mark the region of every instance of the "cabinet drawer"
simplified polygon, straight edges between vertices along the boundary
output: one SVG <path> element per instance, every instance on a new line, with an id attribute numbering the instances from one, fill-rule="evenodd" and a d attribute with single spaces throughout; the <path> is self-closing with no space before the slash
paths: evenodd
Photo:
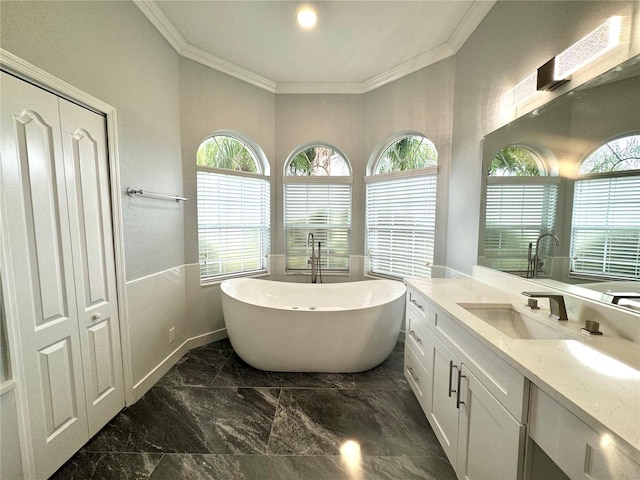
<path id="1" fill-rule="evenodd" d="M 425 414 L 428 414 L 429 390 L 431 382 L 430 376 L 427 371 L 423 366 L 418 357 L 411 347 L 407 346 L 405 349 L 405 375 L 411 388 L 416 396 Z"/>
<path id="2" fill-rule="evenodd" d="M 433 334 L 425 322 L 424 318 L 418 310 L 411 305 L 407 305 L 406 315 L 405 336 L 405 342 L 412 347 L 421 362 L 425 363 L 427 352 L 428 336 Z"/>
<path id="3" fill-rule="evenodd" d="M 450 318 L 434 305 L 431 306 L 434 317 L 435 330 L 440 338 L 459 352 L 462 361 L 480 381 L 513 416 L 518 422 L 523 423 L 527 413 L 527 401 L 529 393 L 528 388 L 529 384 L 525 377 L 498 356 L 477 340 L 454 320 Z"/>
<path id="4" fill-rule="evenodd" d="M 529 435 L 562 470 L 572 479 L 613 480 L 636 479 L 640 478 L 640 465 L 621 449 L 615 435 L 606 431 L 597 432 L 541 390 L 534 386 L 531 392 L 531 412 L 529 426 Z"/>
<path id="5" fill-rule="evenodd" d="M 416 318 L 418 318 L 427 324 L 428 324 L 429 315 L 430 311 L 430 302 L 423 296 L 419 294 L 413 289 L 409 288 L 407 291 L 406 301 L 407 307 L 407 312 L 411 311 L 414 313 Z"/>

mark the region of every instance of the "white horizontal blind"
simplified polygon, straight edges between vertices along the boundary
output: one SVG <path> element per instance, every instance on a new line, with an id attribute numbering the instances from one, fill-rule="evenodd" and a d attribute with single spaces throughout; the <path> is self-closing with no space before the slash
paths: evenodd
<path id="1" fill-rule="evenodd" d="M 586 275 L 605 276 L 619 278 L 640 279 L 640 198 L 637 194 L 640 190 L 640 175 L 579 180 L 575 182 L 571 243 L 571 273 Z"/>
<path id="2" fill-rule="evenodd" d="M 367 242 L 371 273 L 402 278 L 412 276 L 428 277 L 433 260 L 435 231 L 437 174 L 431 174 L 397 179 L 372 180 L 367 183 L 366 200 L 366 226 Z"/>
<path id="3" fill-rule="evenodd" d="M 489 183 L 487 187 L 486 200 L 486 219 L 484 245 L 484 254 L 487 266 L 504 271 L 523 273 L 527 271 L 528 249 L 530 242 L 534 249 L 536 240 L 539 235 L 550 232 L 555 228 L 558 184 L 539 184 Z M 541 255 L 549 255 L 552 241 L 543 242 L 540 251 Z"/>
<path id="4" fill-rule="evenodd" d="M 199 257 L 201 281 L 214 280 L 218 278 L 237 274 L 267 271 L 270 242 L 270 188 L 268 180 L 264 178 L 223 174 L 198 170 L 197 175 Z"/>
<path id="5" fill-rule="evenodd" d="M 316 252 L 318 251 L 317 244 L 321 241 L 321 268 L 325 271 L 349 271 L 351 216 L 351 185 L 341 184 L 309 184 L 292 183 L 285 184 L 284 213 L 286 244 L 286 270 L 303 270 L 311 268 L 307 263 L 312 248 L 307 245 L 308 234 L 313 232 Z"/>

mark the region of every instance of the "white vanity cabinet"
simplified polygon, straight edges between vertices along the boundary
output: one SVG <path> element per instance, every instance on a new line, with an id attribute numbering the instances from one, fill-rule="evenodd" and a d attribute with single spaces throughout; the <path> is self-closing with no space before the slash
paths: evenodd
<path id="1" fill-rule="evenodd" d="M 534 386 L 531 392 L 531 399 L 529 427 L 529 435 L 536 443 L 562 471 L 572 479 L 599 480 L 637 480 L 640 476 L 640 464 L 632 458 L 633 452 L 613 433 L 605 430 L 597 431 L 590 427 L 543 391 Z M 531 480 L 538 480 L 533 475 Z"/>
<path id="2" fill-rule="evenodd" d="M 410 286 L 407 295 L 405 366 L 406 376 L 446 454 L 460 479 L 520 479 L 523 474 L 525 436 L 526 400 L 528 396 L 528 383 L 523 376 L 474 338 L 423 295 Z"/>

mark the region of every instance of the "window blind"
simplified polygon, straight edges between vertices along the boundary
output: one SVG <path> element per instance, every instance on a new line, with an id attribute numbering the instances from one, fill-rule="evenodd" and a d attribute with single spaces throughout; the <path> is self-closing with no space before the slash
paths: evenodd
<path id="1" fill-rule="evenodd" d="M 370 272 L 393 277 L 429 276 L 433 258 L 435 232 L 437 176 L 435 174 L 380 180 L 369 180 L 366 189 L 366 230 Z"/>
<path id="2" fill-rule="evenodd" d="M 487 184 L 485 237 L 483 243 L 486 266 L 506 271 L 523 273 L 527 271 L 528 248 L 530 243 L 535 247 L 536 239 L 540 234 L 550 232 L 555 228 L 558 187 L 556 183 L 516 184 L 509 180 L 508 183 L 491 183 Z M 540 255 L 550 255 L 552 241 L 547 241 L 541 244 Z M 547 180 L 536 180 L 536 182 L 550 181 L 558 182 L 551 178 Z"/>
<path id="3" fill-rule="evenodd" d="M 235 274 L 267 271 L 270 242 L 270 188 L 268 178 L 221 174 L 208 171 L 197 170 L 199 260 L 200 264 L 201 282 Z"/>
<path id="4" fill-rule="evenodd" d="M 317 251 L 317 243 L 321 241 L 321 268 L 325 271 L 349 271 L 351 219 L 351 185 L 341 184 L 308 184 L 292 183 L 284 185 L 284 215 L 286 242 L 286 270 L 303 270 L 311 268 L 306 264 L 312 248 L 307 245 L 308 234 L 313 233 Z"/>
<path id="5" fill-rule="evenodd" d="M 570 254 L 571 254 L 571 273 L 633 279 L 640 279 L 640 199 L 637 194 L 640 189 L 640 175 L 579 180 L 575 182 Z"/>

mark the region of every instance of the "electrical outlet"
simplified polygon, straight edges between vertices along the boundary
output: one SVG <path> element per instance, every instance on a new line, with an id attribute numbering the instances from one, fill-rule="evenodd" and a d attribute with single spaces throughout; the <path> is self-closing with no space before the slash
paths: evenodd
<path id="1" fill-rule="evenodd" d="M 169 329 L 169 344 L 172 344 L 175 340 L 175 327 L 173 327 Z"/>

